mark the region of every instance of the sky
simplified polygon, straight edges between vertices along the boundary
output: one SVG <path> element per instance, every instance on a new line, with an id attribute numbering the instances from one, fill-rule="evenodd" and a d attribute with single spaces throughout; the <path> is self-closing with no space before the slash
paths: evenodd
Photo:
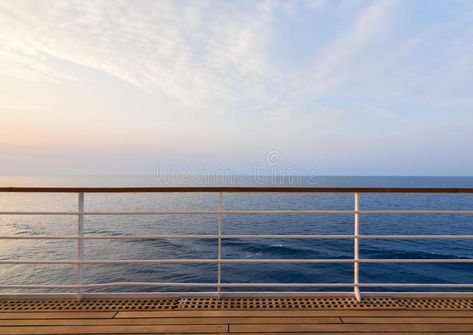
<path id="1" fill-rule="evenodd" d="M 153 1 L 42 1 L 0 0 L 0 175 L 142 175 L 159 166 L 163 170 L 187 169 L 211 172 L 223 167 L 236 174 L 267 166 L 302 172 L 315 170 L 321 175 L 390 175 L 473 176 L 473 1 L 390 0 L 198 1 L 165 0 Z"/>

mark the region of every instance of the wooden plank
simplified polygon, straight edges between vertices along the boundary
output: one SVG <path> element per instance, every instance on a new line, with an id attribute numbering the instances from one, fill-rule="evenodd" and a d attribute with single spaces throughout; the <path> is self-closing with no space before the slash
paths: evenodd
<path id="1" fill-rule="evenodd" d="M 193 311 L 185 310 L 181 311 L 128 311 L 118 312 L 115 318 L 148 318 L 171 317 L 273 317 L 328 317 L 332 316 L 361 317 L 367 317 L 374 316 L 379 317 L 383 316 L 388 317 L 410 317 L 414 315 L 418 317 L 473 317 L 473 310 L 465 311 L 417 311 L 395 310 L 263 310 L 197 310 Z"/>
<path id="2" fill-rule="evenodd" d="M 134 333 L 216 333 L 226 333 L 228 329 L 228 325 L 140 325 L 136 326 L 132 325 L 125 325 L 121 326 L 46 326 L 42 327 L 34 326 L 10 327 L 1 327 L 0 330 L 1 334 L 27 334 L 31 335 L 46 334 L 95 334 Z"/>
<path id="3" fill-rule="evenodd" d="M 469 323 L 473 323 L 473 318 L 442 317 L 433 317 L 427 318 L 417 317 L 416 318 L 414 314 L 413 317 L 341 317 L 343 323 L 402 323 L 427 323 L 431 324 L 442 323 L 448 324 L 449 323 L 462 323 L 466 324 Z"/>
<path id="4" fill-rule="evenodd" d="M 268 317 L 206 317 L 200 317 L 198 318 L 137 318 L 105 319 L 59 319 L 45 320 L 40 319 L 26 320 L 22 319 L 18 320 L 0 320 L 0 326 L 11 326 L 15 325 L 20 326 L 36 325 L 40 326 L 49 325 L 118 325 L 161 324 L 227 324 L 250 323 L 255 324 L 278 323 L 304 323 L 308 324 L 313 323 L 342 323 L 341 319 L 337 317 L 280 317 L 276 318 Z"/>
<path id="5" fill-rule="evenodd" d="M 113 318 L 116 312 L 87 312 L 82 312 L 0 312 L 0 320 L 7 319 L 83 319 Z"/>
<path id="6" fill-rule="evenodd" d="M 267 324 L 263 325 L 253 324 L 234 324 L 229 327 L 230 333 L 235 332 L 250 333 L 257 332 L 291 332 L 295 333 L 302 332 L 380 332 L 384 333 L 388 330 L 391 332 L 464 332 L 473 333 L 473 324 L 289 324 Z"/>

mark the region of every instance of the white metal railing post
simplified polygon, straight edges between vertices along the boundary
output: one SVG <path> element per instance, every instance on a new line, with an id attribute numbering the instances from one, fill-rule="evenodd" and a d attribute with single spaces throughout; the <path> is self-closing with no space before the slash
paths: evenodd
<path id="1" fill-rule="evenodd" d="M 83 261 L 84 245 L 83 235 L 84 231 L 84 193 L 80 192 L 78 195 L 78 213 L 77 238 L 78 236 L 77 243 L 77 259 L 79 262 Z M 82 286 L 83 282 L 83 266 L 80 262 L 77 265 L 77 284 Z M 79 286 L 77 289 L 77 298 L 79 301 L 82 297 L 82 290 Z"/>
<path id="2" fill-rule="evenodd" d="M 354 236 L 355 234 L 354 241 L 354 294 L 357 301 L 361 303 L 361 293 L 359 287 L 359 262 L 360 258 L 359 251 L 359 240 L 358 236 L 360 235 L 359 223 L 359 219 L 360 201 L 359 194 L 357 191 L 354 195 Z"/>
<path id="3" fill-rule="evenodd" d="M 220 299 L 221 295 L 221 272 L 222 250 L 222 220 L 220 212 L 222 211 L 222 192 L 218 192 L 218 203 L 217 210 L 219 213 L 217 214 L 218 228 L 218 240 L 217 261 L 217 298 Z"/>

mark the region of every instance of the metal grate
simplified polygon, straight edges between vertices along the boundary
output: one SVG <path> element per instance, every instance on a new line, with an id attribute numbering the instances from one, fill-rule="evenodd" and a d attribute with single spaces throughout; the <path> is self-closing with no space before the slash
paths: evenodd
<path id="1" fill-rule="evenodd" d="M 401 299 L 400 302 L 404 308 L 409 309 L 469 309 L 473 308 L 473 299 Z"/>
<path id="2" fill-rule="evenodd" d="M 130 310 L 173 310 L 177 305 L 177 299 L 151 299 L 141 300 L 131 299 L 123 300 L 112 299 L 108 300 L 80 300 L 82 301 L 67 300 L 0 300 L 0 312 L 19 311 L 107 311 Z"/>
<path id="3" fill-rule="evenodd" d="M 178 309 L 469 309 L 473 308 L 473 299 L 412 299 L 390 298 L 364 298 L 359 304 L 355 298 L 346 298 L 250 298 L 224 299 L 220 300 L 208 298 L 194 298 L 180 299 Z"/>
<path id="4" fill-rule="evenodd" d="M 353 298 L 345 298 L 228 298 L 219 300 L 211 298 L 187 298 L 165 299 L 132 299 L 84 300 L 80 301 L 68 300 L 0 300 L 0 312 L 25 311 L 109 311 L 138 310 L 142 311 L 151 310 L 216 310 L 220 309 L 235 310 L 253 309 L 258 310 L 281 309 L 383 309 L 431 310 L 473 309 L 473 299 L 393 298 L 364 298 L 360 304 Z"/>

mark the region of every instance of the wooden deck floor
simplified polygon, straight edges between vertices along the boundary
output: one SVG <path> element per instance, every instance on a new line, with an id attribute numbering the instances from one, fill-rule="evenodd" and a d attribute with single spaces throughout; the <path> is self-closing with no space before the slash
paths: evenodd
<path id="1" fill-rule="evenodd" d="M 383 333 L 394 334 L 473 334 L 473 308 L 456 308 L 440 310 L 398 308 L 394 309 L 384 308 L 361 308 L 273 309 L 193 309 L 171 310 L 121 310 L 99 311 L 69 311 L 65 310 L 35 311 L 8 311 L 0 312 L 0 334 L 190 334 L 219 334 L 223 333 L 242 334 L 293 334 L 297 333 L 312 334 L 379 334 Z"/>

